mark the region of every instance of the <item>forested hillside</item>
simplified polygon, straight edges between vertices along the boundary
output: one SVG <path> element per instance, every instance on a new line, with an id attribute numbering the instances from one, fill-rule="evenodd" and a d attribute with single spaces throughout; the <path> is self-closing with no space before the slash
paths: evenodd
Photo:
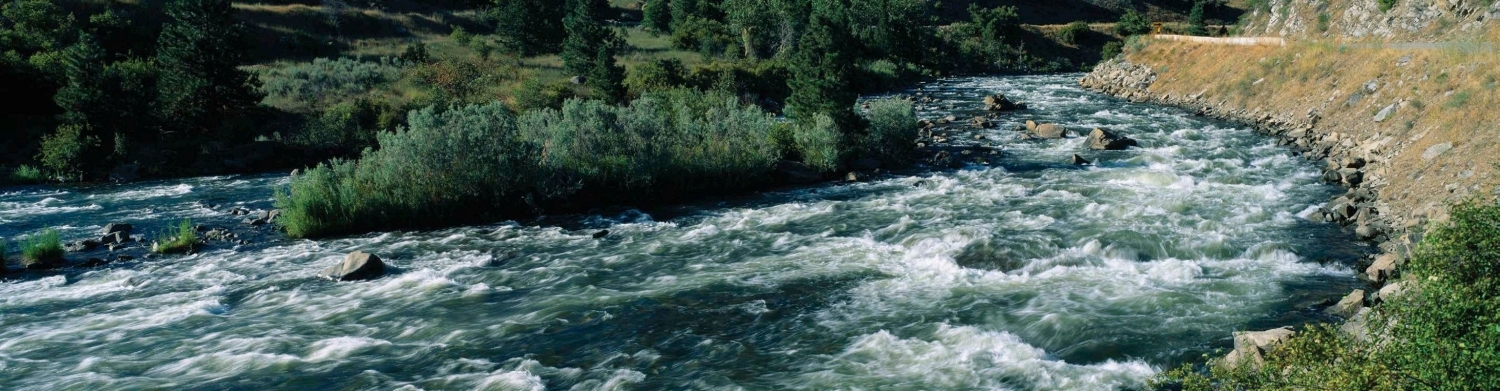
<path id="1" fill-rule="evenodd" d="M 622 103 L 651 91 L 680 88 L 727 91 L 772 113 L 826 112 L 851 128 L 855 94 L 886 89 L 918 79 L 959 73 L 1083 71 L 1099 60 L 1101 47 L 1120 39 L 1108 24 L 1131 10 L 1164 21 L 1181 21 L 1194 3 L 1186 1 L 1063 1 L 1059 2 L 886 0 L 875 1 L 819 0 L 750 1 L 738 0 L 557 1 L 517 0 L 380 1 L 298 0 L 235 2 L 227 0 L 5 0 L 0 23 L 0 91 L 19 102 L 3 109 L 0 166 L 12 182 L 127 180 L 143 177 L 253 171 L 309 165 L 330 157 L 352 157 L 375 144 L 376 133 L 400 129 L 411 110 L 502 101 L 512 111 L 560 107 L 570 97 Z M 1208 1 L 1210 14 L 1226 21 L 1238 17 L 1233 7 Z"/>

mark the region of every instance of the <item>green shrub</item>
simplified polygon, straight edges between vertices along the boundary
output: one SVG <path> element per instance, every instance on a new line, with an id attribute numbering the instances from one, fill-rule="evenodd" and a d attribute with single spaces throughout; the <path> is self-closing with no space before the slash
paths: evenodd
<path id="1" fill-rule="evenodd" d="M 88 135 L 84 126 L 78 125 L 62 125 L 53 133 L 43 137 L 39 159 L 43 166 L 59 177 L 68 180 L 75 180 L 82 179 L 84 168 L 90 166 L 86 161 L 88 150 L 98 146 L 99 142 L 97 138 Z"/>
<path id="2" fill-rule="evenodd" d="M 44 182 L 46 179 L 41 170 L 33 166 L 25 165 L 21 165 L 10 174 L 10 180 L 15 183 L 25 184 L 38 183 Z"/>
<path id="3" fill-rule="evenodd" d="M 1331 16 L 1327 12 L 1323 13 L 1318 13 L 1317 18 L 1316 24 L 1318 31 L 1323 32 L 1327 32 L 1330 28 L 1331 20 Z"/>
<path id="4" fill-rule="evenodd" d="M 57 263 L 63 260 L 64 253 L 60 233 L 55 229 L 49 228 L 37 234 L 32 235 L 22 240 L 21 244 L 22 250 L 22 262 L 24 266 L 29 268 Z"/>
<path id="5" fill-rule="evenodd" d="M 625 79 L 624 84 L 633 96 L 639 96 L 648 92 L 681 87 L 685 82 L 686 70 L 682 62 L 676 59 L 657 59 L 657 60 L 637 65 L 630 68 Z"/>
<path id="6" fill-rule="evenodd" d="M 1461 91 L 1454 93 L 1444 105 L 1446 107 L 1452 109 L 1462 108 L 1467 105 L 1471 96 L 1469 92 L 1465 91 Z"/>
<path id="7" fill-rule="evenodd" d="M 869 125 L 859 143 L 859 152 L 861 156 L 876 159 L 893 166 L 905 163 L 913 150 L 913 141 L 916 137 L 917 120 L 913 104 L 905 100 L 891 99 L 882 99 L 869 102 L 870 108 L 867 118 Z"/>
<path id="8" fill-rule="evenodd" d="M 504 105 L 497 103 L 473 105 L 442 112 L 429 108 L 411 112 L 408 117 L 409 127 L 401 131 L 382 133 L 377 137 L 381 149 L 367 151 L 359 161 L 335 160 L 312 169 L 294 179 L 287 190 L 278 190 L 275 205 L 284 212 L 278 219 L 290 235 L 296 237 L 314 237 L 397 228 L 418 228 L 482 221 L 510 212 L 528 210 L 527 198 L 537 195 L 540 179 L 547 177 L 537 164 L 540 148 L 520 137 L 514 117 Z"/>
<path id="9" fill-rule="evenodd" d="M 528 78 L 519 85 L 512 91 L 513 105 L 516 110 L 522 112 L 547 108 L 559 109 L 566 100 L 578 96 L 568 81 L 557 81 L 549 83 L 538 78 Z"/>
<path id="10" fill-rule="evenodd" d="M 1069 24 L 1058 33 L 1059 40 L 1068 44 L 1075 44 L 1079 42 L 1077 41 L 1092 30 L 1086 22 L 1081 21 L 1077 21 Z"/>
<path id="11" fill-rule="evenodd" d="M 1146 15 L 1133 10 L 1128 10 L 1121 18 L 1116 25 L 1116 31 L 1118 35 L 1127 37 L 1137 35 L 1146 34 L 1151 32 L 1152 24 L 1151 20 Z"/>
<path id="12" fill-rule="evenodd" d="M 1391 9 L 1396 5 L 1398 0 L 1378 0 L 1378 8 L 1383 12 L 1389 11 Z"/>
<path id="13" fill-rule="evenodd" d="M 1126 39 L 1124 45 L 1124 51 L 1130 53 L 1140 52 L 1150 45 L 1150 38 L 1137 35 L 1135 36 L 1131 36 Z"/>
<path id="14" fill-rule="evenodd" d="M 402 54 L 398 57 L 401 61 L 414 64 L 429 63 L 432 59 L 431 55 L 425 43 L 421 42 L 417 42 L 407 45 Z"/>
<path id="15" fill-rule="evenodd" d="M 473 105 L 437 113 L 433 108 L 411 112 L 408 129 L 378 135 L 380 149 L 367 151 L 359 161 L 335 160 L 295 178 L 288 189 L 278 190 L 276 206 L 284 211 L 279 221 L 293 237 L 323 236 L 399 228 L 427 228 L 485 221 L 531 213 L 534 208 L 581 194 L 600 199 L 617 200 L 745 189 L 765 183 L 781 154 L 770 133 L 778 126 L 775 118 L 753 106 L 742 105 L 732 94 L 676 90 L 648 94 L 626 106 L 611 106 L 598 101 L 568 100 L 561 109 L 534 110 L 516 118 L 502 104 Z"/>
<path id="16" fill-rule="evenodd" d="M 827 115 L 818 114 L 810 121 L 800 123 L 794 136 L 798 151 L 804 163 L 823 172 L 830 172 L 838 170 L 843 159 L 844 145 L 844 136 L 835 121 Z"/>
<path id="17" fill-rule="evenodd" d="M 383 57 L 378 63 L 347 58 L 333 60 L 318 58 L 309 63 L 298 64 L 279 68 L 272 68 L 260 72 L 261 90 L 266 95 L 265 102 L 269 104 L 291 104 L 314 105 L 326 101 L 339 101 L 351 96 L 363 94 L 376 87 L 393 82 L 401 78 L 405 61 Z"/>
<path id="18" fill-rule="evenodd" d="M 347 153 L 356 153 L 366 148 L 375 146 L 376 135 L 381 131 L 393 131 L 401 121 L 400 114 L 389 106 L 366 99 L 356 99 L 335 105 L 309 121 L 300 132 L 292 134 L 288 141 L 294 145 L 325 150 L 341 150 Z"/>
<path id="19" fill-rule="evenodd" d="M 544 169 L 594 192 L 642 191 L 699 192 L 741 188 L 767 173 L 780 156 L 769 134 L 776 122 L 765 113 L 753 107 L 740 105 L 734 96 L 725 92 L 710 93 L 682 90 L 649 93 L 627 106 L 611 106 L 598 101 L 569 100 L 561 110 L 544 110 L 527 113 L 520 118 L 521 129 L 540 144 L 547 145 Z M 724 178 L 742 178 L 742 182 L 721 180 Z"/>
<path id="20" fill-rule="evenodd" d="M 171 231 L 164 232 L 158 235 L 158 242 L 153 245 L 153 252 L 164 254 L 183 253 L 189 253 L 199 244 L 195 229 L 190 220 L 185 219 L 180 222 L 176 228 L 175 232 Z"/>
<path id="21" fill-rule="evenodd" d="M 1101 51 L 1101 56 L 1102 60 L 1109 60 L 1119 56 L 1122 52 L 1123 42 L 1113 41 L 1105 44 Z"/>
<path id="22" fill-rule="evenodd" d="M 450 40 L 451 39 L 461 45 L 467 46 L 473 41 L 474 35 L 468 32 L 461 26 L 451 26 Z"/>
<path id="23" fill-rule="evenodd" d="M 1290 389 L 1363 390 L 1442 389 L 1500 389 L 1500 319 L 1500 204 L 1472 202 L 1454 206 L 1448 222 L 1431 227 L 1403 271 L 1403 295 L 1385 300 L 1365 323 L 1370 326 L 1369 337 L 1375 341 L 1360 341 L 1331 325 L 1313 325 L 1267 356 L 1263 366 L 1242 365 L 1235 370 L 1212 364 L 1206 371 L 1186 366 L 1163 374 L 1153 381 L 1160 387 L 1193 390 Z"/>

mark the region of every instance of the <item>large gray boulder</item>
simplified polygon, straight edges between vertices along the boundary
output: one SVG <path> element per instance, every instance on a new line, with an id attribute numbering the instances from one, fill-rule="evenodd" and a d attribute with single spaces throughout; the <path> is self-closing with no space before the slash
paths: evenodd
<path id="1" fill-rule="evenodd" d="M 378 256 L 360 251 L 356 251 L 347 255 L 341 263 L 323 270 L 321 276 L 337 281 L 356 281 L 374 279 L 384 274 L 385 264 Z"/>
<path id="2" fill-rule="evenodd" d="M 1325 313 L 1347 319 L 1352 317 L 1364 308 L 1364 301 L 1366 292 L 1363 290 L 1355 290 L 1346 296 L 1336 304 L 1324 310 Z"/>
<path id="3" fill-rule="evenodd" d="M 1099 128 L 1094 128 L 1090 133 L 1088 137 L 1087 143 L 1090 149 L 1097 150 L 1123 150 L 1130 147 L 1139 145 L 1136 141 L 1130 138 L 1118 135 L 1112 132 Z"/>
<path id="4" fill-rule="evenodd" d="M 1045 139 L 1059 139 L 1067 137 L 1067 129 L 1059 125 L 1048 123 L 1050 124 L 1038 124 L 1035 128 L 1028 131 L 1028 134 L 1034 138 Z"/>
<path id="5" fill-rule="evenodd" d="M 1377 282 L 1382 282 L 1394 277 L 1396 270 L 1402 259 L 1400 255 L 1391 253 L 1387 253 L 1379 256 L 1365 271 L 1365 275 L 1370 281 Z"/>
<path id="6" fill-rule="evenodd" d="M 1235 349 L 1224 358 L 1223 363 L 1232 368 L 1248 364 L 1257 367 L 1264 363 L 1264 355 L 1273 351 L 1293 336 L 1295 332 L 1288 328 L 1282 327 L 1276 329 L 1261 331 L 1234 332 L 1234 343 Z"/>
<path id="7" fill-rule="evenodd" d="M 1025 104 L 1013 102 L 1002 94 L 995 94 L 997 95 L 986 96 L 984 99 L 985 107 L 987 111 L 1005 111 L 1024 110 L 1027 108 Z"/>
<path id="8" fill-rule="evenodd" d="M 116 233 L 123 233 L 124 236 L 128 236 L 132 233 L 133 229 L 132 225 L 123 223 L 112 223 L 106 225 L 100 235 L 110 235 Z"/>

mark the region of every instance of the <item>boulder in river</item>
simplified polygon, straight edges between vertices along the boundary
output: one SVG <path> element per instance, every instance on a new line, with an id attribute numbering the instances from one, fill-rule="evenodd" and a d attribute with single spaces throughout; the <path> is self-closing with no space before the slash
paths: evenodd
<path id="1" fill-rule="evenodd" d="M 1028 130 L 1028 134 L 1033 138 L 1046 139 L 1059 139 L 1067 137 L 1067 129 L 1063 126 L 1047 123 L 1049 124 L 1039 124 L 1033 129 Z"/>
<path id="2" fill-rule="evenodd" d="M 1090 133 L 1087 143 L 1090 149 L 1097 150 L 1123 150 L 1129 147 L 1139 145 L 1136 141 L 1130 138 L 1118 135 L 1112 132 L 1099 128 L 1094 128 Z"/>
<path id="3" fill-rule="evenodd" d="M 602 230 L 597 232 L 592 235 L 592 238 L 597 239 L 601 239 L 606 237 L 610 234 L 610 230 Z"/>
<path id="4" fill-rule="evenodd" d="M 1247 364 L 1257 367 L 1264 362 L 1264 355 L 1273 351 L 1293 336 L 1295 332 L 1288 328 L 1283 327 L 1275 329 L 1262 331 L 1234 332 L 1234 349 L 1224 358 L 1223 363 L 1231 368 L 1235 368 Z"/>
<path id="5" fill-rule="evenodd" d="M 1071 164 L 1076 165 L 1085 165 L 1092 164 L 1092 162 L 1088 160 L 1077 154 L 1073 154 L 1071 158 Z"/>
<path id="6" fill-rule="evenodd" d="M 1332 306 L 1324 310 L 1325 313 L 1347 319 L 1352 317 L 1360 311 L 1364 306 L 1364 301 L 1366 292 L 1363 290 L 1355 290 L 1349 294 Z"/>
<path id="7" fill-rule="evenodd" d="M 385 264 L 378 256 L 361 251 L 356 251 L 347 255 L 341 263 L 323 270 L 321 276 L 337 281 L 356 281 L 374 279 L 384 274 Z"/>
<path id="8" fill-rule="evenodd" d="M 132 233 L 133 229 L 132 225 L 123 223 L 112 223 L 106 225 L 100 235 L 108 235 L 119 232 L 124 234 L 124 236 L 128 236 Z"/>
<path id="9" fill-rule="evenodd" d="M 1013 102 L 1002 94 L 996 94 L 984 97 L 985 109 L 988 111 L 1009 111 L 1022 110 L 1026 109 L 1024 104 Z"/>
<path id="10" fill-rule="evenodd" d="M 1381 282 L 1390 279 L 1394 276 L 1398 265 L 1402 260 L 1400 255 L 1389 253 L 1379 256 L 1365 271 L 1365 277 L 1374 282 Z"/>

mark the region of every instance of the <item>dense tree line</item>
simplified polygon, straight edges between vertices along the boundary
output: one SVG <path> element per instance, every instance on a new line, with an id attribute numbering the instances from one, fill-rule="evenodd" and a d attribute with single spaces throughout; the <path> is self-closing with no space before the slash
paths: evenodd
<path id="1" fill-rule="evenodd" d="M 21 104 L 8 106 L 4 125 L 14 135 L 5 147 L 11 161 L 33 150 L 47 177 L 67 179 L 99 179 L 118 167 L 139 167 L 150 173 L 170 172 L 183 165 L 191 164 L 205 151 L 204 145 L 229 143 L 253 137 L 248 120 L 260 99 L 251 75 L 237 68 L 244 63 L 243 34 L 228 0 L 170 0 L 159 8 L 141 7 L 131 10 L 40 0 L 9 0 L 0 5 L 0 91 Z"/>

